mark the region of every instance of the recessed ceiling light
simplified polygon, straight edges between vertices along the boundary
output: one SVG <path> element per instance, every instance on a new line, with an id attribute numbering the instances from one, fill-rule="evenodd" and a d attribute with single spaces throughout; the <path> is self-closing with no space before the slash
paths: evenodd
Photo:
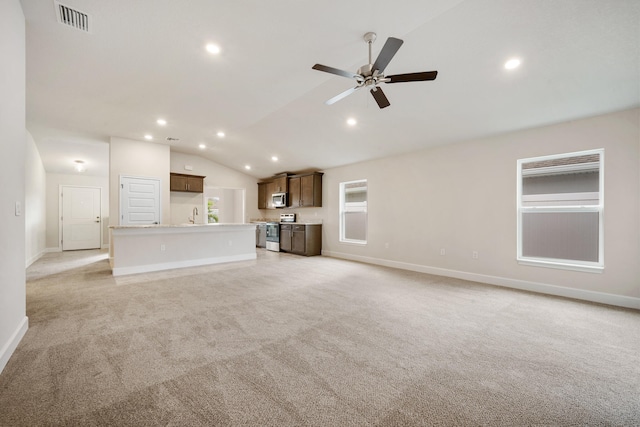
<path id="1" fill-rule="evenodd" d="M 348 118 L 350 119 L 347 119 L 347 124 L 350 126 L 355 126 L 357 123 L 356 119 L 352 118 Z"/>
<path id="2" fill-rule="evenodd" d="M 251 166 L 249 165 L 245 165 L 245 169 L 248 170 L 252 169 L 251 168 Z"/>
<path id="3" fill-rule="evenodd" d="M 143 137 L 147 140 L 151 140 L 153 139 L 152 135 L 148 134 L 147 134 Z"/>
<path id="4" fill-rule="evenodd" d="M 166 120 L 160 118 L 160 119 L 157 120 L 157 124 L 163 126 L 165 126 L 167 124 Z"/>
<path id="5" fill-rule="evenodd" d="M 221 138 L 225 137 L 225 133 L 223 131 L 219 131 L 218 133 L 217 131 L 217 135 L 220 139 Z"/>
<path id="6" fill-rule="evenodd" d="M 521 60 L 517 58 L 511 58 L 513 59 L 509 59 L 504 65 L 505 69 L 511 70 L 519 67 L 521 63 Z"/>
<path id="7" fill-rule="evenodd" d="M 206 47 L 206 49 L 209 53 L 214 54 L 219 54 L 221 50 L 219 46 L 215 44 L 207 44 Z"/>
<path id="8" fill-rule="evenodd" d="M 199 143 L 199 148 L 201 149 L 205 149 L 206 147 L 206 145 L 202 143 L 200 145 Z"/>
<path id="9" fill-rule="evenodd" d="M 276 161 L 278 161 L 278 157 L 277 156 L 273 156 L 272 155 L 271 160 L 275 162 Z"/>

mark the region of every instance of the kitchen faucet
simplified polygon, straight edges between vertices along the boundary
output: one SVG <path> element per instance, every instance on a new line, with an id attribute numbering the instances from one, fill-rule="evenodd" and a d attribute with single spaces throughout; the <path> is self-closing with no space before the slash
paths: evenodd
<path id="1" fill-rule="evenodd" d="M 190 218 L 190 222 L 193 224 L 195 224 L 196 220 L 196 216 L 198 215 L 198 211 L 197 207 L 195 207 L 193 208 L 192 217 Z"/>

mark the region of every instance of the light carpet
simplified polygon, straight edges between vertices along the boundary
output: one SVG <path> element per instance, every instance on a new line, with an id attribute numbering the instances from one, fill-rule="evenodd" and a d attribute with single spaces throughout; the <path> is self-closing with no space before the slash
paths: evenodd
<path id="1" fill-rule="evenodd" d="M 28 331 L 0 377 L 0 426 L 78 425 L 84 426 L 411 426 L 640 425 L 640 312 L 631 310 L 530 293 L 459 280 L 323 257 L 304 257 L 258 250 L 258 260 L 113 278 L 104 251 L 82 251 L 47 254 L 27 270 L 27 299 Z"/>

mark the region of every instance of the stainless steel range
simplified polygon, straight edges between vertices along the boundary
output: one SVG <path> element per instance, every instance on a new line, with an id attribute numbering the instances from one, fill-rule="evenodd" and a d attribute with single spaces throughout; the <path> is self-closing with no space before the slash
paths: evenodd
<path id="1" fill-rule="evenodd" d="M 296 213 L 286 213 L 280 214 L 280 222 L 266 222 L 266 249 L 269 250 L 279 252 L 280 250 L 280 223 L 290 223 L 296 221 Z"/>

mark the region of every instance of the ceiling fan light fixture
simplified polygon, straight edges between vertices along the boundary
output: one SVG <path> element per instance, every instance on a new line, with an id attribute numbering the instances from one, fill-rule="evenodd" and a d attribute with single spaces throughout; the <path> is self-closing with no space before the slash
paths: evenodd
<path id="1" fill-rule="evenodd" d="M 82 160 L 74 160 L 75 165 L 74 167 L 77 172 L 84 172 L 86 169 L 84 163 L 86 163 Z"/>

